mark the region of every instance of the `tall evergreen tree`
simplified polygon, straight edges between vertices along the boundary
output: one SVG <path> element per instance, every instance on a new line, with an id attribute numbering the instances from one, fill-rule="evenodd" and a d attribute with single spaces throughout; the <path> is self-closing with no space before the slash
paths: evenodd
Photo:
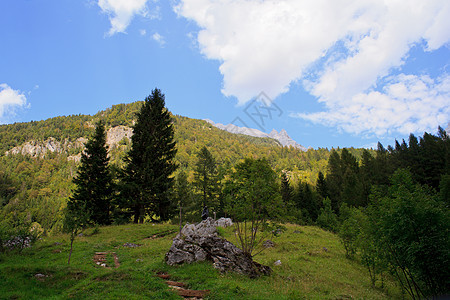
<path id="1" fill-rule="evenodd" d="M 285 205 L 286 206 L 290 204 L 292 200 L 293 193 L 293 189 L 290 183 L 290 181 L 285 171 L 284 170 L 281 174 L 281 196 L 283 201 Z"/>
<path id="2" fill-rule="evenodd" d="M 218 186 L 218 172 L 215 159 L 209 151 L 205 145 L 197 154 L 197 158 L 198 160 L 195 166 L 194 173 L 194 184 L 199 192 L 202 200 L 202 207 L 206 205 L 209 206 L 217 206 Z"/>
<path id="3" fill-rule="evenodd" d="M 337 151 L 333 149 L 330 154 L 327 168 L 328 170 L 326 178 L 326 184 L 328 191 L 329 197 L 331 202 L 331 206 L 334 212 L 338 212 L 341 204 L 341 194 L 343 182 L 343 176 L 344 174 L 342 169 L 341 158 Z"/>
<path id="4" fill-rule="evenodd" d="M 173 179 L 171 176 L 178 166 L 174 161 L 176 150 L 176 143 L 174 140 L 174 131 L 172 122 L 172 118 L 165 106 L 165 97 L 159 89 L 154 89 L 151 94 L 145 100 L 140 110 L 137 114 L 137 120 L 133 127 L 132 146 L 125 159 L 126 164 L 122 176 L 122 197 L 127 198 L 127 203 L 133 214 L 135 223 L 142 223 L 146 214 L 151 217 L 156 216 L 163 220 L 169 219 L 172 206 L 170 205 L 169 194 L 169 190 L 173 184 Z"/>
<path id="5" fill-rule="evenodd" d="M 325 177 L 321 171 L 319 171 L 318 176 L 318 178 L 316 182 L 316 190 L 320 197 L 324 199 L 328 197 L 329 197 L 328 190 L 326 184 L 326 182 Z"/>
<path id="6" fill-rule="evenodd" d="M 111 201 L 113 190 L 113 183 L 111 173 L 109 167 L 109 160 L 107 151 L 105 127 L 103 122 L 99 121 L 96 126 L 95 132 L 92 138 L 87 142 L 85 150 L 81 156 L 81 164 L 78 169 L 78 174 L 72 181 L 77 185 L 73 195 L 68 202 L 68 210 L 74 212 L 78 211 L 82 206 L 84 210 L 83 214 L 88 214 L 87 220 L 91 223 L 100 224 L 111 224 L 111 219 L 110 215 L 111 211 Z"/>

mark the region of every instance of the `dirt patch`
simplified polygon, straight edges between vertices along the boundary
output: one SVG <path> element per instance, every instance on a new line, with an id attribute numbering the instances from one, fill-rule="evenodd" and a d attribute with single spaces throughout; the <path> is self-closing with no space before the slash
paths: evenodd
<path id="1" fill-rule="evenodd" d="M 211 291 L 207 290 L 196 290 L 186 289 L 187 285 L 184 283 L 170 280 L 170 274 L 160 272 L 156 274 L 160 278 L 164 279 L 167 285 L 172 289 L 179 295 L 187 299 L 193 299 L 200 300 L 204 298 Z"/>
<path id="2" fill-rule="evenodd" d="M 117 254 L 114 252 L 96 252 L 93 258 L 94 263 L 102 267 L 109 268 L 111 268 L 111 266 L 108 266 L 107 263 L 107 256 L 110 255 L 113 257 L 114 263 L 114 267 L 117 268 L 121 265 L 120 264 Z"/>

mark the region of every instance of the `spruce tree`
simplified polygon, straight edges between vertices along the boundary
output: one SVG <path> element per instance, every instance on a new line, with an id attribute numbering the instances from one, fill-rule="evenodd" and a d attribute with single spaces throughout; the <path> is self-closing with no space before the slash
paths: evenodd
<path id="1" fill-rule="evenodd" d="M 287 172 L 285 171 L 284 170 L 281 174 L 281 187 L 280 185 L 281 191 L 281 196 L 285 206 L 287 206 L 291 203 L 293 194 L 293 189 L 291 186 L 290 181 L 287 175 Z"/>
<path id="2" fill-rule="evenodd" d="M 122 197 L 126 197 L 126 202 L 134 217 L 134 223 L 142 223 L 146 215 L 159 217 L 162 220 L 168 220 L 170 216 L 172 206 L 169 199 L 169 191 L 173 185 L 173 179 L 171 176 L 178 166 L 174 161 L 176 150 L 176 144 L 174 140 L 174 131 L 172 122 L 172 118 L 165 105 L 165 97 L 159 89 L 154 89 L 151 94 L 145 100 L 140 110 L 137 114 L 137 120 L 133 127 L 132 146 L 125 159 L 126 165 L 122 177 Z"/>
<path id="3" fill-rule="evenodd" d="M 105 225 L 111 223 L 111 204 L 110 204 L 113 192 L 113 185 L 111 173 L 109 167 L 109 160 L 107 150 L 106 141 L 105 124 L 100 120 L 96 125 L 95 133 L 92 137 L 86 144 L 85 150 L 81 156 L 81 164 L 78 169 L 78 174 L 72 181 L 77 185 L 73 195 L 69 200 L 68 205 L 68 209 L 73 214 L 79 212 L 89 217 L 85 218 L 90 223 Z M 83 208 L 83 212 L 80 212 L 80 208 Z"/>

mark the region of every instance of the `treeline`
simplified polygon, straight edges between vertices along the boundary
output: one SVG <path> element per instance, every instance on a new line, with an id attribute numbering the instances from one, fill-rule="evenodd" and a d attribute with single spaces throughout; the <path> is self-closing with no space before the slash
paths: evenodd
<path id="1" fill-rule="evenodd" d="M 450 184 L 450 138 L 443 129 L 439 127 L 437 136 L 427 133 L 418 139 L 411 133 L 408 143 L 395 141 L 395 146 L 388 146 L 386 150 L 380 143 L 374 156 L 364 150 L 360 163 L 345 148 L 340 154 L 332 150 L 329 158 L 326 178 L 320 174 L 315 191 L 323 201 L 321 211 L 315 223 L 324 228 L 339 233 L 349 258 L 357 258 L 367 269 L 373 285 L 379 284 L 383 288 L 383 278 L 388 274 L 394 276 L 405 292 L 414 300 L 448 294 L 450 290 L 450 269 L 448 265 L 450 258 L 450 202 L 449 198 Z M 315 205 L 305 207 L 310 211 L 316 211 Z"/>

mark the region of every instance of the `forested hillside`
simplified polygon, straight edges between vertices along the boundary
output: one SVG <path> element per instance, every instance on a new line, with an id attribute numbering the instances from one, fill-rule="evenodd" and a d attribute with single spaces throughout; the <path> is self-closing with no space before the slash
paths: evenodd
<path id="1" fill-rule="evenodd" d="M 439 127 L 437 135 L 426 133 L 418 138 L 411 134 L 408 141 L 396 142 L 394 146 L 385 147 L 379 143 L 377 150 L 347 148 L 343 149 L 310 149 L 306 152 L 290 147 L 282 147 L 276 140 L 232 134 L 219 129 L 204 121 L 178 116 L 166 116 L 174 131 L 174 141 L 177 149 L 172 172 L 166 178 L 175 183 L 163 194 L 167 201 L 164 214 L 154 213 L 153 203 L 141 210 L 122 204 L 127 190 L 136 183 L 123 181 L 129 165 L 134 135 L 130 140 L 126 136 L 110 145 L 109 158 L 104 157 L 112 179 L 111 205 L 107 208 L 108 222 L 99 222 L 92 219 L 84 225 L 130 222 L 133 213 L 135 222 L 163 220 L 177 221 L 177 211 L 182 212 L 184 221 L 197 221 L 200 217 L 200 208 L 205 204 L 220 215 L 236 212 L 236 207 L 255 212 L 254 205 L 259 206 L 257 219 L 266 218 L 300 224 L 316 225 L 339 234 L 349 259 L 356 258 L 367 268 L 372 284 L 383 287 L 384 274 L 389 273 L 413 299 L 449 292 L 450 269 L 440 270 L 450 258 L 450 240 L 448 234 L 450 227 L 449 201 L 450 189 L 450 138 L 443 129 Z M 93 144 L 94 128 L 104 144 L 105 131 L 98 129 L 99 124 L 105 124 L 107 129 L 120 127 L 124 132 L 131 132 L 130 126 L 136 128 L 136 113 L 143 107 L 141 101 L 129 104 L 120 104 L 91 116 L 80 115 L 54 118 L 43 121 L 0 126 L 0 251 L 15 236 L 29 236 L 30 232 L 51 235 L 62 231 L 68 200 L 73 198 L 75 188 L 74 179 L 80 171 L 79 159 L 85 142 Z M 41 143 L 48 143 L 47 151 L 37 153 L 30 150 Z M 24 145 L 34 155 L 21 154 L 27 151 L 7 151 Z M 245 221 L 249 216 L 247 211 L 234 216 Z M 135 157 L 139 158 L 139 152 L 134 152 Z"/>
<path id="2" fill-rule="evenodd" d="M 93 116 L 79 115 L 52 118 L 47 120 L 13 124 L 0 126 L 0 204 L 4 218 L 18 220 L 25 218 L 38 223 L 47 232 L 59 231 L 62 227 L 62 211 L 74 187 L 72 181 L 77 172 L 78 162 L 67 158 L 82 152 L 82 147 L 60 152 L 48 152 L 42 157 L 32 157 L 28 155 L 5 155 L 6 151 L 30 141 L 43 142 L 52 137 L 57 141 L 73 143 L 80 137 L 88 138 L 94 133 L 94 124 L 100 119 L 104 121 L 107 128 L 120 125 L 132 126 L 136 114 L 143 102 L 135 102 L 128 104 L 119 104 L 100 112 Z M 276 140 L 232 134 L 218 129 L 204 121 L 180 116 L 174 116 L 175 137 L 178 151 L 175 159 L 180 166 L 178 172 L 187 172 L 189 181 L 193 180 L 193 168 L 197 160 L 196 155 L 203 146 L 207 147 L 215 158 L 218 165 L 231 167 L 244 158 L 266 158 L 276 172 L 289 171 L 292 183 L 304 182 L 314 184 L 319 171 L 326 173 L 326 167 L 329 154 L 329 149 L 320 149 L 303 152 L 293 148 L 281 147 Z M 129 139 L 125 139 L 110 151 L 111 163 L 118 168 L 122 166 L 124 157 L 130 146 Z M 361 156 L 362 150 L 353 149 L 352 151 L 357 157 Z"/>

